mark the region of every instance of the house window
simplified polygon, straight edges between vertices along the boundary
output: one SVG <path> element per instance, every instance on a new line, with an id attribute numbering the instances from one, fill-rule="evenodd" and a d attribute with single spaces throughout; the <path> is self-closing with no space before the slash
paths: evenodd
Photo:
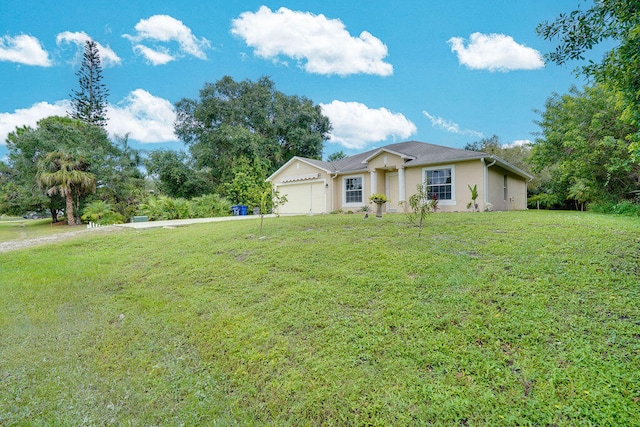
<path id="1" fill-rule="evenodd" d="M 344 178 L 345 198 L 345 203 L 363 203 L 363 179 L 360 175 L 360 177 L 352 177 Z"/>
<path id="2" fill-rule="evenodd" d="M 455 199 L 454 194 L 454 171 L 453 167 L 442 167 L 444 168 L 432 169 L 425 169 L 424 174 L 424 181 L 427 185 L 428 193 L 430 198 L 435 196 L 439 201 L 451 201 Z"/>

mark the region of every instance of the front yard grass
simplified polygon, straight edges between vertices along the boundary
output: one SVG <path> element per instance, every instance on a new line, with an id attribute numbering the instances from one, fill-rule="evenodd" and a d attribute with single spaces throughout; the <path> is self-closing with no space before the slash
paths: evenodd
<path id="1" fill-rule="evenodd" d="M 264 236 L 259 235 L 259 220 L 207 224 L 100 235 L 86 235 L 56 244 L 0 254 L 0 425 L 77 425 L 459 425 L 525 426 L 640 425 L 640 225 L 639 220 L 584 213 L 531 211 L 431 215 L 420 239 L 401 214 L 365 219 L 360 215 L 266 218 Z"/>
<path id="2" fill-rule="evenodd" d="M 16 217 L 0 218 L 0 242 L 38 237 L 51 234 L 58 232 L 62 232 L 64 228 L 57 225 L 51 225 L 51 219 L 27 219 Z"/>

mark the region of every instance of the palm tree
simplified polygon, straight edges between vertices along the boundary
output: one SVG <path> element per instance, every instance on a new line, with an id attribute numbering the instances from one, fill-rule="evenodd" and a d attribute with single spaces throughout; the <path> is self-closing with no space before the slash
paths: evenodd
<path id="1" fill-rule="evenodd" d="M 48 195 L 60 194 L 66 201 L 66 209 L 68 225 L 75 225 L 73 209 L 73 197 L 74 193 L 79 194 L 86 191 L 95 192 L 96 188 L 96 176 L 88 171 L 89 164 L 83 157 L 57 151 L 46 154 L 48 155 L 38 163 L 38 171 L 36 175 L 36 181 L 41 188 L 45 188 Z"/>

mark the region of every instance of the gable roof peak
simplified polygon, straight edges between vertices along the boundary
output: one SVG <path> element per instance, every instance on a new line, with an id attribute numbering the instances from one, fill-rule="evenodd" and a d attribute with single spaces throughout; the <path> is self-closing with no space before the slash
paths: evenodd
<path id="1" fill-rule="evenodd" d="M 371 155 L 370 155 L 363 160 L 362 159 L 362 163 L 367 163 L 382 153 L 388 153 L 397 156 L 406 161 L 413 160 L 417 157 L 402 152 L 393 150 L 389 146 L 385 146 L 373 151 Z"/>
<path id="2" fill-rule="evenodd" d="M 307 164 L 327 173 L 335 173 L 336 171 L 331 163 L 320 160 L 297 156 L 293 156 L 292 158 L 279 168 L 265 180 L 269 182 L 277 175 L 283 170 L 296 161 L 299 161 L 303 163 Z"/>

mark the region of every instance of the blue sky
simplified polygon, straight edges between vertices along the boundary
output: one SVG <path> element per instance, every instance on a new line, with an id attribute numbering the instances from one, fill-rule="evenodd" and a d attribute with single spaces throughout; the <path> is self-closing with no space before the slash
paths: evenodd
<path id="1" fill-rule="evenodd" d="M 89 37 L 98 43 L 103 63 L 103 80 L 109 89 L 109 131 L 112 136 L 129 133 L 132 146 L 148 150 L 159 148 L 184 149 L 173 133 L 173 104 L 183 98 L 196 98 L 203 85 L 227 75 L 240 80 L 271 76 L 280 92 L 308 97 L 320 105 L 335 127 L 325 147 L 324 156 L 340 150 L 350 154 L 394 142 L 416 140 L 460 148 L 469 143 L 497 134 L 505 145 L 534 139 L 538 128 L 534 122 L 552 92 L 566 93 L 570 86 L 585 84 L 572 73 L 577 64 L 561 67 L 543 62 L 542 56 L 554 46 L 536 35 L 536 24 L 577 8 L 579 1 L 557 0 L 449 0 L 375 1 L 367 0 L 279 1 L 165 1 L 140 2 L 115 0 L 74 1 L 23 0 L 0 2 L 0 159 L 6 156 L 5 136 L 19 125 L 34 125 L 40 118 L 68 112 L 69 93 L 78 88 L 77 75 L 84 41 Z"/>

